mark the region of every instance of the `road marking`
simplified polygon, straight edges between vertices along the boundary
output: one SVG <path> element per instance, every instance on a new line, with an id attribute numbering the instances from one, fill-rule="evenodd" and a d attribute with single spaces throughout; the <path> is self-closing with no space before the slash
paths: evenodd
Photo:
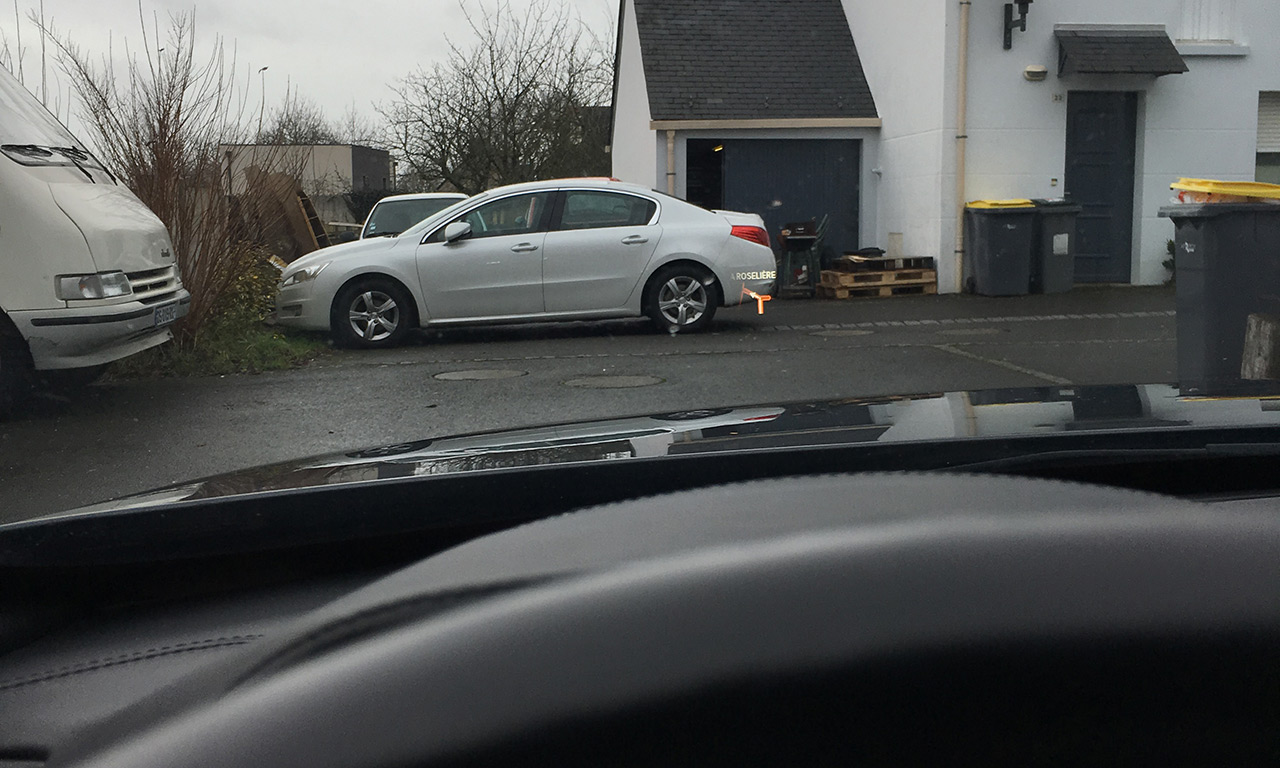
<path id="1" fill-rule="evenodd" d="M 1033 322 L 1051 322 L 1114 319 L 1157 318 L 1176 317 L 1176 310 L 1167 311 L 1149 311 L 1118 313 L 1101 313 L 971 318 L 945 318 L 933 320 L 918 320 L 896 321 L 890 320 L 841 323 L 837 324 L 829 323 L 823 326 L 801 325 L 779 325 L 762 327 L 757 330 L 766 332 L 812 330 L 818 327 L 848 329 L 863 327 L 914 327 L 922 325 L 983 324 Z"/>
<path id="2" fill-rule="evenodd" d="M 934 348 L 957 356 L 985 363 L 1023 374 L 1042 379 L 1056 385 L 1072 385 L 1070 380 L 1001 360 L 978 355 L 958 348 L 951 345 L 945 344 L 941 345 L 934 345 Z"/>

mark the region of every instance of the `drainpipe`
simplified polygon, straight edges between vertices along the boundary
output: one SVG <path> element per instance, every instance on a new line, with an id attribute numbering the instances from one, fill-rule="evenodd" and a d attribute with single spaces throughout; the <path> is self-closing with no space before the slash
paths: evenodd
<path id="1" fill-rule="evenodd" d="M 963 291 L 963 263 L 965 246 L 964 227 L 964 213 L 966 200 L 967 99 L 969 25 L 971 0 L 960 0 L 960 11 L 957 77 L 958 83 L 957 91 L 956 180 L 956 214 L 954 264 L 956 291 Z"/>
<path id="2" fill-rule="evenodd" d="M 667 156 L 666 190 L 668 195 L 675 196 L 676 192 L 676 165 L 675 142 L 675 130 L 666 130 Z"/>

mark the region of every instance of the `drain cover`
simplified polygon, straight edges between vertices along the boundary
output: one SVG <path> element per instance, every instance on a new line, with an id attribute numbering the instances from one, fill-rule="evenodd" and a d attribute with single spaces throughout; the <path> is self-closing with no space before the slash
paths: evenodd
<path id="1" fill-rule="evenodd" d="M 664 383 L 664 379 L 650 376 L 634 375 L 603 375 L 599 376 L 588 376 L 571 379 L 564 382 L 565 386 L 580 388 L 610 389 L 619 388 L 634 388 L 650 386 Z"/>
<path id="2" fill-rule="evenodd" d="M 477 369 L 469 370 L 446 372 L 434 375 L 434 379 L 449 381 L 473 381 L 515 378 L 527 375 L 526 371 L 503 369 Z"/>

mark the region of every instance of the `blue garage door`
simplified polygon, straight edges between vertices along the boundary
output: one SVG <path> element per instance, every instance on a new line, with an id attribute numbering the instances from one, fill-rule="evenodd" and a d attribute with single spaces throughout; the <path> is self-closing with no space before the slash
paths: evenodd
<path id="1" fill-rule="evenodd" d="M 762 216 L 775 245 L 781 228 L 787 223 L 830 217 L 826 245 L 836 254 L 859 248 L 859 195 L 861 140 L 723 140 L 723 200 L 725 209 L 756 213 Z"/>

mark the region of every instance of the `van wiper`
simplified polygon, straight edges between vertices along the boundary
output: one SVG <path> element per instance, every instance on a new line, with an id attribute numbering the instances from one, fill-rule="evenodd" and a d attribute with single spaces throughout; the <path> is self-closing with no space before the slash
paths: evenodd
<path id="1" fill-rule="evenodd" d="M 6 144 L 0 146 L 0 150 L 29 156 L 42 158 L 51 157 L 53 153 L 47 149 L 33 144 Z"/>
<path id="2" fill-rule="evenodd" d="M 107 168 L 106 164 L 99 160 L 93 155 L 87 151 L 74 146 L 72 147 L 53 147 L 53 149 L 74 160 L 78 160 L 86 162 L 91 161 L 95 163 L 94 167 L 101 170 L 106 173 L 113 183 L 119 184 L 117 177 Z"/>
<path id="3" fill-rule="evenodd" d="M 97 183 L 96 179 L 89 172 L 79 161 L 89 159 L 89 155 L 82 150 L 74 147 L 52 147 L 52 149 L 58 152 L 71 161 L 74 166 L 79 170 L 93 183 Z"/>

